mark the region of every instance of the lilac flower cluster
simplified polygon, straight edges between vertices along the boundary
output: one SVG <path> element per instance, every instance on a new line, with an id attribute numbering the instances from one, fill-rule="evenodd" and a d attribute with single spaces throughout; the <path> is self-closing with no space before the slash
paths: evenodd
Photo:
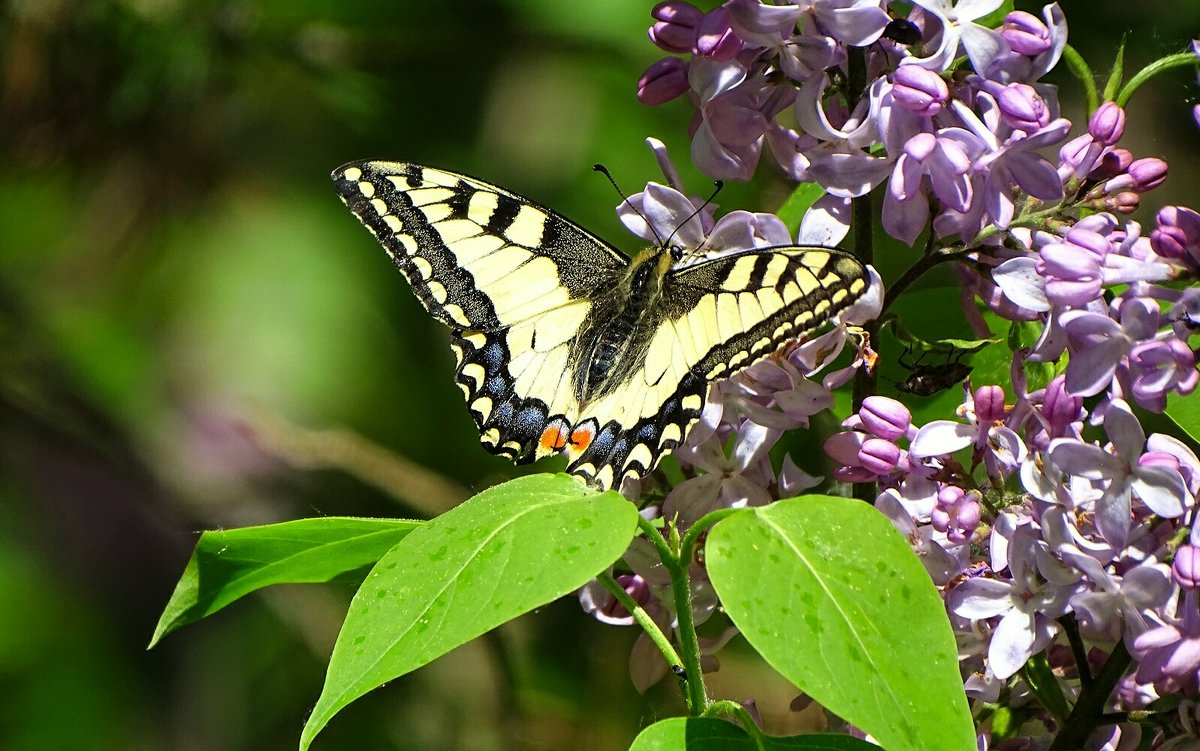
<path id="1" fill-rule="evenodd" d="M 963 288 L 964 313 L 981 338 L 994 337 L 995 322 L 1020 322 L 1041 331 L 1035 345 L 1015 352 L 1008 382 L 968 387 L 955 418 L 916 425 L 906 405 L 885 396 L 868 396 L 825 445 L 837 483 L 877 483 L 876 505 L 908 539 L 941 591 L 959 636 L 966 691 L 983 702 L 1028 692 L 1021 669 L 1043 652 L 1070 696 L 1124 644 L 1135 663 L 1108 704 L 1114 710 L 1142 709 L 1164 696 L 1182 697 L 1174 744 L 1200 741 L 1200 706 L 1188 699 L 1200 689 L 1200 527 L 1195 524 L 1200 462 L 1186 443 L 1163 433 L 1146 434 L 1135 410 L 1163 412 L 1170 396 L 1187 396 L 1200 384 L 1194 340 L 1200 325 L 1200 212 L 1179 205 L 1161 208 L 1148 229 L 1127 218 L 1167 176 L 1166 162 L 1121 148 L 1128 113 L 1114 101 L 1099 105 L 1078 134 L 1060 112 L 1056 87 L 1040 82 L 1065 53 L 1068 26 L 1060 6 L 1007 14 L 995 29 L 981 23 L 1001 5 L 1000 0 L 803 0 L 779 5 L 730 0 L 707 12 L 681 0 L 655 5 L 648 37 L 669 56 L 651 65 L 638 82 L 638 99 L 651 105 L 686 96 L 696 105 L 690 129 L 692 162 L 715 179 L 749 179 L 766 155 L 793 180 L 818 183 L 826 193 L 806 212 L 795 238 L 774 214 L 736 211 L 716 220 L 716 206 L 686 195 L 662 145 L 652 140 L 668 184 L 651 183 L 617 211 L 630 230 L 649 241 L 672 234 L 697 258 L 758 246 L 840 243 L 848 233 L 856 199 L 878 189 L 883 229 L 909 246 L 926 234 L 925 257 L 951 257 Z M 767 454 L 786 430 L 809 427 L 811 418 L 834 405 L 831 391 L 876 357 L 855 330 L 884 307 L 878 282 L 868 300 L 843 314 L 832 330 L 713 386 L 704 416 L 675 454 L 687 477 L 643 511 L 686 529 L 711 510 L 765 504 L 819 485 L 788 458 L 777 473 Z M 624 584 L 666 629 L 674 623 L 659 563 L 635 545 Z M 1137 745 L 1138 724 L 1113 725 L 1091 740 L 1095 748 Z M 717 604 L 700 565 L 693 570 L 697 621 L 710 617 Z M 587 589 L 584 604 L 599 617 L 626 617 L 600 589 Z M 814 379 L 849 342 L 855 352 L 849 365 Z M 1048 370 L 1054 377 L 1031 386 L 1027 372 Z M 641 672 L 640 687 L 663 673 Z"/>

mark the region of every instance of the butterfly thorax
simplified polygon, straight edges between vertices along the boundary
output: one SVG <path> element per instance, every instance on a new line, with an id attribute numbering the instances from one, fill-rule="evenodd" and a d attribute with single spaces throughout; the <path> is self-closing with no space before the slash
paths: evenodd
<path id="1" fill-rule="evenodd" d="M 661 296 L 663 278 L 674 262 L 670 252 L 664 249 L 649 248 L 633 259 L 627 272 L 614 287 L 602 293 L 594 302 L 592 323 L 581 331 L 572 346 L 576 356 L 571 359 L 577 364 L 573 377 L 576 398 L 581 405 L 610 393 L 623 383 L 642 361 L 661 316 L 656 313 Z"/>

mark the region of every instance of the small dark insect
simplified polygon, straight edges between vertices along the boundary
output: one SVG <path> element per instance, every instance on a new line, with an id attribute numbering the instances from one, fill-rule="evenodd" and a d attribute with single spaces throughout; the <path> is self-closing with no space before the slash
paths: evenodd
<path id="1" fill-rule="evenodd" d="M 905 355 L 910 354 L 912 350 L 907 350 L 899 359 L 901 365 L 912 372 L 904 381 L 895 384 L 898 391 L 922 397 L 927 397 L 946 389 L 964 380 L 972 372 L 972 367 L 959 361 L 965 352 L 960 350 L 951 361 L 930 365 L 921 365 L 925 352 L 914 362 L 905 362 Z"/>
<path id="2" fill-rule="evenodd" d="M 684 667 L 680 665 L 672 665 L 671 669 L 678 679 L 682 681 L 687 681 L 687 673 Z"/>
<path id="3" fill-rule="evenodd" d="M 885 27 L 882 33 L 883 37 L 901 44 L 908 45 L 916 44 L 920 42 L 922 38 L 922 32 L 914 23 L 906 19 L 901 19 L 897 18 L 889 22 Z"/>

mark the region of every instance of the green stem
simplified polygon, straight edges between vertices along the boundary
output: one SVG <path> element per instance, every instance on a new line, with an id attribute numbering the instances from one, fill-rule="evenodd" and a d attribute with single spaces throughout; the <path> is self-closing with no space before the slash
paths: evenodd
<path id="1" fill-rule="evenodd" d="M 1137 89 L 1144 83 L 1154 76 L 1158 74 L 1177 67 L 1193 66 L 1197 64 L 1197 56 L 1189 52 L 1170 55 L 1155 61 L 1145 66 L 1129 80 L 1116 97 L 1115 102 L 1120 106 L 1124 107 Z"/>
<path id="2" fill-rule="evenodd" d="M 640 517 L 638 523 L 641 530 L 655 547 L 671 580 L 671 589 L 676 612 L 677 630 L 681 651 L 681 657 L 686 676 L 686 698 L 691 716 L 699 716 L 709 704 L 702 670 L 700 649 L 693 616 L 689 569 L 691 556 L 684 558 L 674 551 L 660 532 L 651 522 Z"/>
<path id="3" fill-rule="evenodd" d="M 676 556 L 657 527 L 650 521 L 646 519 L 639 514 L 638 525 L 640 530 L 655 548 L 664 564 L 669 560 L 674 560 Z"/>
<path id="4" fill-rule="evenodd" d="M 1083 58 L 1075 48 L 1068 44 L 1063 49 L 1063 59 L 1069 69 L 1083 85 L 1087 104 L 1087 110 L 1089 114 L 1095 111 L 1099 105 L 1098 96 L 1093 73 Z"/>
<path id="5" fill-rule="evenodd" d="M 688 706 L 691 715 L 698 716 L 707 708 L 708 700 L 703 674 L 698 634 L 696 632 L 692 606 L 692 599 L 688 562 L 675 559 L 670 562 L 663 561 L 671 579 L 671 586 L 676 611 L 677 629 L 686 674 Z"/>
<path id="6" fill-rule="evenodd" d="M 705 515 L 695 522 L 683 537 L 680 544 L 679 553 L 679 559 L 690 561 L 693 555 L 693 551 L 701 536 L 717 523 L 728 516 L 739 513 L 740 509 L 727 508 L 716 510 Z"/>
<path id="7" fill-rule="evenodd" d="M 668 638 L 648 614 L 625 590 L 614 578 L 611 574 L 606 572 L 598 575 L 597 579 L 620 603 L 633 617 L 671 666 L 682 666 L 682 661 Z"/>
<path id="8" fill-rule="evenodd" d="M 766 749 L 767 737 L 758 726 L 748 711 L 739 703 L 729 700 L 719 700 L 711 703 L 703 714 L 704 717 L 713 717 L 719 715 L 727 715 L 736 718 L 741 726 L 754 741 L 757 749 Z"/>
<path id="9" fill-rule="evenodd" d="M 1003 233 L 1007 233 L 1018 227 L 1043 228 L 1043 220 L 1050 219 L 1061 213 L 1064 207 L 1063 201 L 1059 201 L 1047 208 L 1022 214 L 1013 219 L 1006 228 L 1002 229 L 993 224 L 984 227 L 975 237 L 970 246 L 974 247 L 980 245 L 992 237 Z"/>
<path id="10" fill-rule="evenodd" d="M 1102 723 L 1104 715 L 1104 707 L 1115 686 L 1131 663 L 1131 658 L 1122 640 L 1116 645 L 1105 664 L 1091 685 L 1083 689 L 1073 709 L 1047 751 L 1073 751 L 1080 748 L 1096 727 Z"/>

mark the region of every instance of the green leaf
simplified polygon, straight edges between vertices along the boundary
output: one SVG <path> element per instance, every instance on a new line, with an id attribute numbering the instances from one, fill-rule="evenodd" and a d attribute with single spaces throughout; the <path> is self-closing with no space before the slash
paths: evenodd
<path id="1" fill-rule="evenodd" d="M 824 733 L 787 737 L 761 736 L 761 746 L 738 726 L 723 720 L 707 718 L 691 718 L 675 717 L 658 722 L 644 729 L 630 746 L 630 751 L 768 751 L 802 749 L 806 751 L 878 751 L 878 747 L 851 736 Z"/>
<path id="2" fill-rule="evenodd" d="M 1200 442 L 1200 399 L 1193 396 L 1183 396 L 1175 392 L 1168 394 L 1167 400 L 1166 415 L 1194 441 Z"/>
<path id="3" fill-rule="evenodd" d="M 497 626 L 579 588 L 623 555 L 637 528 L 637 507 L 615 492 L 596 493 L 568 475 L 537 474 L 519 478 L 487 490 L 413 531 L 378 562 L 352 601 L 332 654 L 323 691 L 305 726 L 300 746 L 306 750 L 319 731 L 348 703 L 388 681 L 408 673 Z"/>
<path id="4" fill-rule="evenodd" d="M 789 229 L 794 237 L 805 214 L 812 205 L 826 193 L 817 183 L 800 183 L 795 189 L 777 212 L 777 216 L 782 220 Z"/>
<path id="5" fill-rule="evenodd" d="M 1125 107 L 1138 88 L 1155 76 L 1177 67 L 1193 68 L 1197 66 L 1197 56 L 1190 51 L 1166 56 L 1150 63 L 1135 74 L 1116 96 L 1114 100 L 1118 105 Z"/>
<path id="6" fill-rule="evenodd" d="M 908 543 L 882 514 L 860 501 L 816 495 L 782 501 L 726 518 L 712 528 L 705 550 L 708 572 L 728 615 L 753 647 L 781 674 L 832 712 L 874 736 L 888 751 L 959 751 L 976 747 L 974 731 L 959 673 L 955 642 L 941 598 Z"/>
<path id="7" fill-rule="evenodd" d="M 422 521 L 328 517 L 299 520 L 277 524 L 203 533 L 157 625 L 148 647 L 153 647 L 163 636 L 182 626 L 207 616 L 255 590 L 272 584 L 327 582 L 373 564 Z"/>

